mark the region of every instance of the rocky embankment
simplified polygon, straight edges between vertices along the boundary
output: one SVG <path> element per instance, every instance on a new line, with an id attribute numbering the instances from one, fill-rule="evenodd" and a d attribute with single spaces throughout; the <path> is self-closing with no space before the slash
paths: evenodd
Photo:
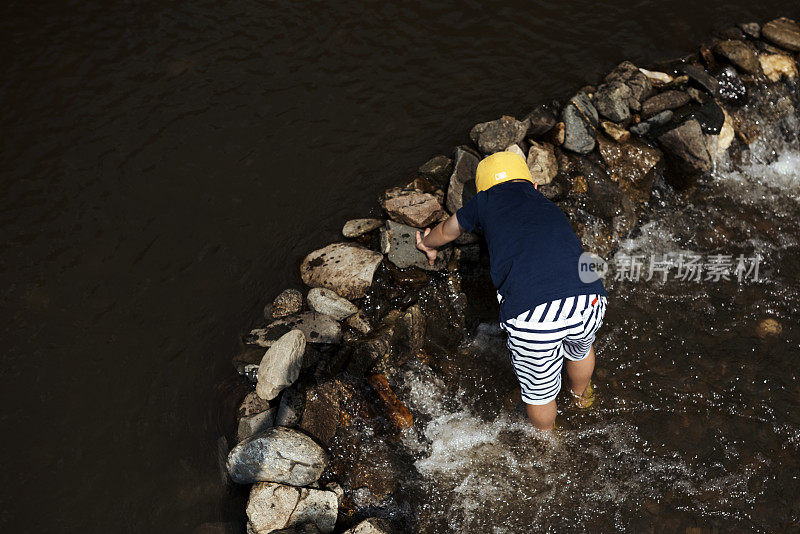
<path id="1" fill-rule="evenodd" d="M 542 192 L 566 212 L 586 249 L 605 257 L 647 217 L 649 207 L 692 190 L 699 180 L 706 180 L 723 154 L 733 160 L 770 125 L 796 114 L 800 25 L 784 17 L 764 24 L 748 23 L 723 30 L 686 57 L 641 67 L 625 60 L 594 85 L 586 85 L 562 103 L 541 106 L 520 119 L 506 116 L 476 125 L 469 134 L 472 144 L 456 147 L 453 154 L 433 157 L 403 184 L 386 190 L 378 201 L 386 218 L 355 219 L 344 224 L 342 241 L 309 253 L 300 266 L 300 277 L 308 292 L 286 289 L 265 309 L 263 325 L 244 336 L 245 349 L 234 359 L 235 368 L 252 382 L 253 389 L 240 404 L 235 444 L 227 457 L 227 471 L 236 484 L 252 484 L 247 510 L 248 532 L 381 533 L 408 527 L 409 518 L 369 518 L 387 498 L 402 502 L 403 474 L 412 468 L 395 446 L 403 432 L 414 432 L 414 415 L 404 404 L 397 378 L 402 367 L 416 359 L 447 375 L 445 354 L 458 350 L 470 301 L 469 281 L 486 275 L 487 255 L 480 235 L 465 235 L 443 250 L 433 267 L 415 247 L 415 231 L 447 218 L 474 194 L 474 173 L 480 157 L 508 149 L 524 156 Z"/>

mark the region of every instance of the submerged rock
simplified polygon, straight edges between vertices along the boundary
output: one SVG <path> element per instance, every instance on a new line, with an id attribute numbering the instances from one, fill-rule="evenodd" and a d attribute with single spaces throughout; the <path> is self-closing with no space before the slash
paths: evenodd
<path id="1" fill-rule="evenodd" d="M 293 384 L 298 377 L 301 369 L 304 354 L 306 347 L 306 338 L 304 333 L 297 328 L 283 335 L 275 341 L 263 357 L 258 370 L 258 380 L 256 388 L 256 392 L 259 397 L 266 400 L 273 400 L 285 388 Z"/>
<path id="2" fill-rule="evenodd" d="M 769 41 L 782 48 L 796 52 L 800 51 L 800 25 L 795 21 L 786 17 L 782 17 L 766 23 L 761 30 L 762 36 Z"/>
<path id="3" fill-rule="evenodd" d="M 369 218 L 363 218 L 359 219 L 354 219 L 346 222 L 342 230 L 343 236 L 349 238 L 356 238 L 377 229 L 383 225 L 384 221 L 383 219 Z"/>
<path id="4" fill-rule="evenodd" d="M 469 198 L 465 193 L 465 184 L 474 184 L 477 167 L 480 159 L 471 151 L 462 147 L 458 147 L 455 152 L 455 162 L 453 172 L 450 178 L 446 199 L 446 207 L 450 213 L 455 213 Z"/>
<path id="5" fill-rule="evenodd" d="M 374 274 L 382 259 L 381 254 L 363 247 L 349 243 L 335 243 L 309 253 L 301 264 L 300 273 L 303 282 L 310 287 L 325 287 L 334 291 L 343 297 L 349 299 L 362 298 L 365 294 L 367 289 L 371 286 Z"/>
<path id="6" fill-rule="evenodd" d="M 385 520 L 378 518 L 368 518 L 349 530 L 345 531 L 345 534 L 391 534 L 392 531 L 389 525 Z"/>
<path id="7" fill-rule="evenodd" d="M 562 119 L 565 125 L 565 139 L 562 148 L 581 154 L 587 154 L 594 149 L 596 130 L 598 123 L 598 113 L 585 93 L 577 93 L 568 103 L 562 112 Z"/>
<path id="8" fill-rule="evenodd" d="M 368 381 L 380 399 L 385 417 L 401 431 L 413 427 L 413 416 L 407 407 L 399 399 L 390 386 L 385 376 L 381 374 L 373 374 L 368 377 Z"/>
<path id="9" fill-rule="evenodd" d="M 558 163 L 554 153 L 554 147 L 548 143 L 539 144 L 532 141 L 527 157 L 527 165 L 535 182 L 541 185 L 549 184 L 558 172 Z"/>
<path id="10" fill-rule="evenodd" d="M 778 54 L 762 54 L 757 57 L 764 73 L 770 81 L 775 82 L 779 81 L 783 77 L 790 79 L 794 79 L 798 77 L 798 69 L 796 64 L 792 58 L 786 55 Z"/>
<path id="11" fill-rule="evenodd" d="M 340 296 L 335 292 L 331 290 L 323 288 L 312 288 L 307 295 L 307 300 L 311 309 L 321 314 L 327 315 L 338 321 L 343 320 L 359 311 L 358 308 L 350 301 Z"/>
<path id="12" fill-rule="evenodd" d="M 666 152 L 678 160 L 683 168 L 687 170 L 702 173 L 710 171 L 712 162 L 705 140 L 702 128 L 697 120 L 692 119 L 660 135 L 658 139 L 661 146 Z"/>
<path id="13" fill-rule="evenodd" d="M 604 137 L 598 136 L 598 147 L 602 158 L 606 165 L 606 169 L 610 178 L 621 185 L 637 202 L 646 202 L 649 198 L 654 176 L 650 171 L 662 160 L 662 152 L 641 140 L 635 139 L 624 145 L 608 141 Z"/>
<path id="14" fill-rule="evenodd" d="M 346 324 L 355 331 L 361 334 L 366 334 L 370 332 L 372 327 L 366 315 L 363 311 L 359 310 L 357 313 L 347 318 Z"/>
<path id="15" fill-rule="evenodd" d="M 727 40 L 718 42 L 713 47 L 713 52 L 723 57 L 729 61 L 744 72 L 752 74 L 758 74 L 761 69 L 755 53 L 750 47 L 743 42 L 738 40 Z"/>
<path id="16" fill-rule="evenodd" d="M 665 110 L 672 110 L 686 105 L 692 99 L 686 92 L 674 90 L 667 90 L 648 99 L 642 104 L 641 115 L 644 118 L 649 118 Z"/>
<path id="17" fill-rule="evenodd" d="M 301 310 L 303 303 L 303 296 L 301 292 L 295 289 L 286 289 L 277 296 L 272 303 L 271 312 L 272 317 L 279 318 L 299 312 Z"/>
<path id="18" fill-rule="evenodd" d="M 410 267 L 416 267 L 426 270 L 440 270 L 444 268 L 452 253 L 450 248 L 440 248 L 435 262 L 433 266 L 429 264 L 427 256 L 416 247 L 416 233 L 419 229 L 391 221 L 387 221 L 385 228 L 381 232 L 381 243 L 382 251 L 394 265 L 402 269 Z"/>
<path id="19" fill-rule="evenodd" d="M 431 194 L 399 188 L 393 188 L 385 191 L 380 200 L 381 206 L 393 220 L 416 227 L 427 227 L 441 220 L 445 214 L 437 198 Z"/>
<path id="20" fill-rule="evenodd" d="M 312 438 L 297 430 L 281 427 L 273 427 L 237 444 L 228 455 L 226 467 L 233 481 L 240 484 L 247 484 L 261 481 L 300 486 L 312 484 L 319 478 L 328 463 L 327 453 Z"/>
<path id="21" fill-rule="evenodd" d="M 279 319 L 264 328 L 253 329 L 244 339 L 245 343 L 268 348 L 279 338 L 291 330 L 297 329 L 303 333 L 307 342 L 333 344 L 341 342 L 341 327 L 337 321 L 331 317 L 314 311 L 309 311 Z"/>
<path id="22" fill-rule="evenodd" d="M 482 153 L 487 154 L 503 151 L 510 146 L 521 142 L 524 138 L 528 130 L 528 124 L 509 116 L 504 116 L 496 120 L 482 123 L 474 126 L 470 132 L 470 137 Z"/>
<path id="23" fill-rule="evenodd" d="M 246 510 L 249 521 L 248 529 L 257 534 L 268 534 L 288 527 L 299 526 L 308 523 L 313 523 L 319 531 L 324 534 L 333 532 L 338 514 L 338 500 L 336 494 L 330 491 L 307 488 L 300 488 L 269 482 L 263 482 L 254 485 L 251 490 Z M 299 530 L 300 533 L 308 530 Z"/>
<path id="24" fill-rule="evenodd" d="M 594 96 L 593 100 L 596 110 L 603 116 L 614 122 L 623 122 L 630 118 L 630 114 L 629 101 L 633 96 L 630 88 L 624 83 L 620 81 L 613 81 L 613 82 L 601 85 Z"/>
<path id="25" fill-rule="evenodd" d="M 756 332 L 759 337 L 763 339 L 768 337 L 780 335 L 782 332 L 782 325 L 776 320 L 771 318 L 767 318 L 760 321 L 756 328 Z"/>

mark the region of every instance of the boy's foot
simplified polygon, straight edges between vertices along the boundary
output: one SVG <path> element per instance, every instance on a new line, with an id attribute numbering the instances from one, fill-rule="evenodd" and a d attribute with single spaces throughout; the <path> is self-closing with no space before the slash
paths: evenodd
<path id="1" fill-rule="evenodd" d="M 593 386 L 591 381 L 582 395 L 577 395 L 570 390 L 570 392 L 573 396 L 575 403 L 576 407 L 580 409 L 588 409 L 594 404 L 595 400 L 595 394 Z"/>

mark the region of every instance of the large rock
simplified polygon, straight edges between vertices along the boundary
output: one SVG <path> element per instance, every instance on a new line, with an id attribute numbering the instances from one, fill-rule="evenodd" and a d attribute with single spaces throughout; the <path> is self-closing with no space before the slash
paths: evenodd
<path id="1" fill-rule="evenodd" d="M 672 110 L 688 104 L 691 98 L 685 91 L 668 90 L 651 97 L 642 104 L 641 115 L 644 118 L 648 118 L 658 114 L 665 110 Z"/>
<path id="2" fill-rule="evenodd" d="M 474 126 L 470 132 L 470 137 L 482 153 L 487 154 L 503 151 L 510 146 L 521 142 L 524 138 L 528 130 L 528 123 L 521 121 L 517 121 L 514 117 L 504 116 L 496 120 L 478 124 Z"/>
<path id="3" fill-rule="evenodd" d="M 761 54 L 758 58 L 764 73 L 770 81 L 775 82 L 779 81 L 782 76 L 788 79 L 794 79 L 798 77 L 798 69 L 796 64 L 792 58 L 786 55 L 778 54 Z"/>
<path id="4" fill-rule="evenodd" d="M 605 77 L 605 83 L 622 82 L 630 88 L 632 97 L 639 102 L 643 102 L 649 95 L 652 89 L 652 85 L 648 77 L 638 69 L 635 65 L 628 61 L 623 61 Z"/>
<path id="5" fill-rule="evenodd" d="M 712 161 L 706 143 L 703 131 L 697 119 L 691 119 L 676 127 L 661 134 L 658 139 L 663 150 L 678 160 L 684 169 L 701 173 L 711 171 Z"/>
<path id="6" fill-rule="evenodd" d="M 346 389 L 343 383 L 337 379 L 331 379 L 306 388 L 302 411 L 298 423 L 298 427 L 311 436 L 318 442 L 324 445 L 330 445 L 340 424 L 341 416 L 341 404 L 346 394 Z"/>
<path id="7" fill-rule="evenodd" d="M 762 27 L 761 32 L 762 36 L 779 47 L 796 52 L 800 50 L 800 25 L 795 21 L 785 17 L 768 22 Z"/>
<path id="8" fill-rule="evenodd" d="M 755 53 L 750 47 L 741 41 L 737 40 L 728 40 L 717 42 L 713 47 L 713 52 L 725 58 L 738 68 L 745 72 L 752 74 L 758 74 L 761 69 Z"/>
<path id="9" fill-rule="evenodd" d="M 393 220 L 416 227 L 426 227 L 440 221 L 445 214 L 437 198 L 431 194 L 395 187 L 384 192 L 380 199 L 381 206 Z"/>
<path id="10" fill-rule="evenodd" d="M 452 253 L 450 248 L 440 247 L 435 263 L 432 267 L 428 262 L 427 256 L 416 247 L 416 233 L 419 229 L 391 221 L 387 221 L 385 227 L 381 232 L 381 242 L 382 252 L 387 255 L 387 259 L 399 268 L 418 267 L 425 270 L 440 270 L 445 267 Z"/>
<path id="11" fill-rule="evenodd" d="M 465 185 L 469 183 L 473 185 L 472 190 L 474 193 L 474 182 L 479 159 L 473 152 L 462 147 L 458 147 L 455 152 L 455 162 L 453 172 L 450 177 L 446 200 L 446 207 L 450 213 L 455 213 L 469 199 L 465 193 Z"/>
<path id="12" fill-rule="evenodd" d="M 272 317 L 279 318 L 299 312 L 301 310 L 303 303 L 303 296 L 301 292 L 295 289 L 286 289 L 277 296 L 272 303 L 271 312 Z"/>
<path id="13" fill-rule="evenodd" d="M 338 514 L 338 500 L 335 492 L 308 488 L 300 488 L 268 482 L 263 482 L 254 485 L 251 490 L 246 510 L 249 521 L 248 529 L 256 534 L 268 534 L 289 527 L 298 526 L 308 523 L 313 523 L 319 531 L 324 534 L 333 532 Z"/>
<path id="14" fill-rule="evenodd" d="M 336 320 L 329 316 L 312 311 L 308 311 L 276 320 L 266 327 L 254 329 L 244 338 L 244 343 L 269 348 L 282 336 L 288 332 L 295 329 L 300 330 L 304 335 L 307 342 L 316 343 L 336 344 L 341 342 L 341 326 Z"/>
<path id="15" fill-rule="evenodd" d="M 392 532 L 390 525 L 385 520 L 378 518 L 367 518 L 354 527 L 344 532 L 344 534 L 391 534 Z"/>
<path id="16" fill-rule="evenodd" d="M 256 388 L 257 395 L 264 400 L 273 400 L 285 388 L 293 384 L 299 375 L 306 346 L 306 336 L 300 329 L 294 329 L 283 335 L 273 343 L 263 357 L 258 370 L 258 380 Z"/>
<path id="17" fill-rule="evenodd" d="M 300 268 L 300 274 L 304 283 L 311 287 L 325 287 L 334 291 L 345 298 L 352 299 L 363 297 L 371 285 L 375 271 L 382 260 L 381 254 L 360 246 L 348 243 L 335 243 L 312 252 L 305 257 Z"/>
<path id="18" fill-rule="evenodd" d="M 554 127 L 557 122 L 555 115 L 549 110 L 544 107 L 539 107 L 530 113 L 525 119 L 528 124 L 528 130 L 527 135 L 536 138 L 541 136 L 549 132 Z"/>
<path id="19" fill-rule="evenodd" d="M 273 427 L 239 443 L 229 453 L 226 464 L 227 471 L 235 483 L 246 484 L 262 481 L 273 482 L 295 486 L 306 486 L 317 481 L 328 463 L 328 454 L 312 438 L 297 430 L 281 427 Z"/>
<path id="20" fill-rule="evenodd" d="M 627 120 L 630 116 L 629 101 L 632 97 L 631 89 L 624 83 L 620 81 L 613 81 L 613 82 L 601 85 L 598 89 L 594 96 L 593 102 L 599 114 L 609 119 L 614 122 L 622 122 Z"/>
<path id="21" fill-rule="evenodd" d="M 384 219 L 368 218 L 364 218 L 360 219 L 354 219 L 346 222 L 342 230 L 343 236 L 349 238 L 356 238 L 361 236 L 382 226 L 384 222 Z"/>
<path id="22" fill-rule="evenodd" d="M 307 295 L 307 300 L 310 308 L 319 313 L 327 315 L 339 321 L 343 320 L 357 312 L 358 308 L 350 301 L 341 297 L 333 291 L 323 288 L 312 288 Z"/>
<path id="23" fill-rule="evenodd" d="M 427 176 L 435 185 L 444 189 L 447 185 L 450 176 L 453 171 L 453 159 L 443 155 L 439 155 L 432 158 L 419 168 L 419 172 Z"/>
<path id="24" fill-rule="evenodd" d="M 598 136 L 598 148 L 602 158 L 606 165 L 606 170 L 610 178 L 621 185 L 623 190 L 639 202 L 648 201 L 654 177 L 650 171 L 658 164 L 662 157 L 661 151 L 638 139 L 634 139 L 624 145 L 610 141 L 603 136 Z"/>
<path id="25" fill-rule="evenodd" d="M 554 147 L 548 143 L 539 144 L 532 141 L 527 157 L 527 165 L 535 182 L 541 185 L 549 184 L 558 172 L 558 163 L 554 153 Z"/>
<path id="26" fill-rule="evenodd" d="M 598 124 L 598 113 L 585 93 L 577 93 L 568 103 L 562 111 L 562 119 L 566 128 L 563 148 L 581 154 L 587 154 L 595 148 L 595 137 Z"/>

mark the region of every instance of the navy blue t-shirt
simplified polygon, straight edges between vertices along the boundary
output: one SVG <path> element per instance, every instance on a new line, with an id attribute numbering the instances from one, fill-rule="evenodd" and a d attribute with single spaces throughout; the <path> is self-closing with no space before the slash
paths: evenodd
<path id="1" fill-rule="evenodd" d="M 581 281 L 579 275 L 579 258 L 583 250 L 564 213 L 552 202 L 545 197 L 529 182 L 504 182 L 477 194 L 456 212 L 459 225 L 470 233 L 476 228 L 483 231 L 489 248 L 492 280 L 501 297 L 501 320 L 512 318 L 543 303 L 576 295 L 591 294 L 606 295 L 600 279 L 587 284 Z"/>

